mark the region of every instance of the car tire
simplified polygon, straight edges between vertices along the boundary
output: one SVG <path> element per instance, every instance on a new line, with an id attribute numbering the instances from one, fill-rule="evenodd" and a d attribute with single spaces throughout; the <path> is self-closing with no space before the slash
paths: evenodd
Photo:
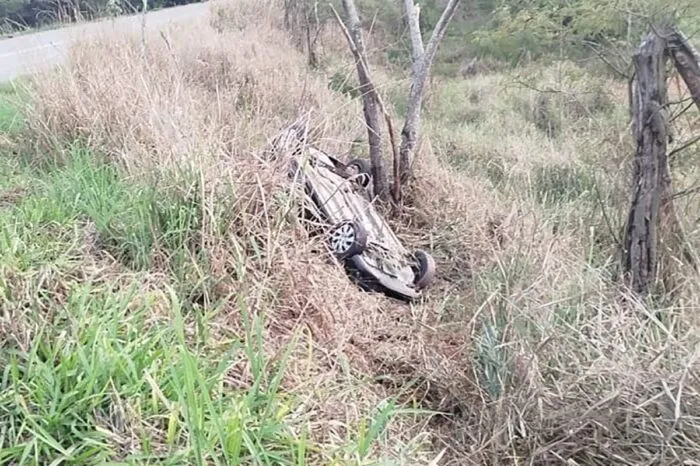
<path id="1" fill-rule="evenodd" d="M 435 276 L 436 272 L 436 265 L 432 256 L 426 252 L 421 250 L 414 251 L 414 256 L 418 264 L 417 272 L 415 276 L 414 285 L 419 290 L 426 288 L 431 283 Z"/>
<path id="2" fill-rule="evenodd" d="M 360 254 L 365 250 L 367 242 L 367 233 L 363 226 L 357 222 L 353 221 L 346 221 L 338 224 L 331 228 L 328 239 L 330 247 L 336 257 L 343 260 Z"/>
<path id="3" fill-rule="evenodd" d="M 370 187 L 371 181 L 371 166 L 369 162 L 363 159 L 354 159 L 346 164 L 346 170 L 350 172 L 351 176 L 355 176 L 358 183 L 364 188 Z"/>

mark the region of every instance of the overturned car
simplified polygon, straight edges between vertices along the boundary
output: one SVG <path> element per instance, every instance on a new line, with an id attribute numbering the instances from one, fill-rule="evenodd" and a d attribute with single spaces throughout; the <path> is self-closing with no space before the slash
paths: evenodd
<path id="1" fill-rule="evenodd" d="M 273 139 L 272 152 L 277 156 L 283 156 L 288 164 L 290 177 L 294 182 L 303 184 L 306 201 L 305 213 L 321 226 L 330 250 L 344 265 L 350 277 L 362 288 L 369 291 L 379 291 L 396 298 L 411 301 L 421 297 L 422 291 L 431 283 L 436 271 L 435 262 L 428 252 L 417 250 L 410 253 L 402 244 L 371 202 L 370 192 L 372 184 L 371 171 L 368 163 L 361 158 L 344 163 L 326 153 L 306 144 L 304 129 L 295 124 Z"/>

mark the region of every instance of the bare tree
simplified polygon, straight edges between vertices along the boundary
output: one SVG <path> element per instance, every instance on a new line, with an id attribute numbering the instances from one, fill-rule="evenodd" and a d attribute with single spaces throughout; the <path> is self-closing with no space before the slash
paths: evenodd
<path id="1" fill-rule="evenodd" d="M 341 0 L 348 22 L 347 28 L 334 9 L 333 10 L 354 56 L 362 94 L 365 120 L 367 125 L 375 193 L 382 199 L 386 199 L 388 183 L 382 157 L 380 117 L 379 112 L 383 115 L 388 129 L 393 155 L 394 183 L 391 192 L 395 204 L 400 204 L 402 195 L 402 186 L 410 177 L 412 159 L 420 132 L 420 115 L 426 82 L 440 42 L 444 36 L 447 26 L 461 0 L 449 0 L 438 22 L 426 47 L 424 46 L 419 23 L 419 8 L 410 0 L 405 0 L 405 7 L 408 20 L 412 47 L 412 77 L 407 114 L 403 129 L 400 149 L 396 144 L 393 123 L 379 94 L 371 79 L 361 29 L 359 17 L 353 0 Z"/>
<path id="2" fill-rule="evenodd" d="M 413 0 L 404 0 L 405 7 L 412 48 L 412 80 L 409 95 L 407 115 L 401 134 L 400 159 L 400 174 L 402 182 L 406 182 L 411 174 L 412 159 L 420 132 L 420 117 L 426 81 L 429 75 L 439 44 L 444 36 L 447 27 L 455 12 L 461 0 L 449 0 L 438 22 L 433 31 L 427 46 L 424 46 L 420 27 L 420 10 Z"/>

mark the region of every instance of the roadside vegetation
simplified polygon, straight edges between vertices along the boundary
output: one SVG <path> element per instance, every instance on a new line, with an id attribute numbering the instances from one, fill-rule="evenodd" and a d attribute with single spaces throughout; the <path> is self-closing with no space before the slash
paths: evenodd
<path id="1" fill-rule="evenodd" d="M 283 2 L 255 0 L 212 0 L 210 18 L 142 39 L 106 36 L 72 49 L 67 66 L 0 89 L 0 463 L 24 465 L 246 464 L 275 465 L 691 464 L 700 460 L 700 382 L 697 378 L 700 295 L 695 272 L 678 271 L 681 291 L 641 300 L 620 285 L 617 253 L 629 202 L 634 141 L 629 130 L 627 80 L 616 73 L 644 31 L 643 23 L 606 25 L 606 37 L 632 38 L 605 44 L 606 62 L 575 40 L 552 50 L 541 2 L 528 2 L 538 19 L 528 58 L 508 33 L 518 21 L 516 13 L 489 2 L 463 3 L 441 48 L 424 105 L 422 136 L 404 213 L 389 220 L 409 248 L 429 250 L 437 262 L 438 276 L 423 302 L 408 305 L 358 290 L 298 221 L 284 164 L 259 157 L 269 139 L 288 123 L 308 114 L 317 146 L 342 157 L 367 156 L 367 140 L 352 56 L 337 25 L 328 19 L 319 33 L 316 68 L 284 25 Z M 397 12 L 377 1 L 359 1 L 375 83 L 397 120 L 406 110 L 409 50 Z M 672 160 L 678 210 L 690 248 L 699 250 L 698 145 L 690 145 Z M 700 112 L 691 108 L 673 133 L 678 144 L 700 133 Z M 421 15 L 430 27 L 441 2 L 426 2 Z M 668 92 L 678 101 L 688 92 L 674 83 Z M 684 25 L 699 25 L 687 10 Z"/>

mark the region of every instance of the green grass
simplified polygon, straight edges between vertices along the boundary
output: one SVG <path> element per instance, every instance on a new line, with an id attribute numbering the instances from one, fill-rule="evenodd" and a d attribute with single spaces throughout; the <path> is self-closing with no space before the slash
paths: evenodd
<path id="1" fill-rule="evenodd" d="M 92 153 L 77 146 L 69 151 L 67 163 L 45 167 L 30 186 L 18 190 L 26 195 L 16 203 L 13 216 L 24 220 L 28 226 L 27 240 L 48 224 L 52 230 L 63 228 L 68 231 L 78 228 L 92 228 L 94 247 L 116 259 L 124 266 L 135 272 L 145 272 L 157 266 L 172 275 L 180 297 L 190 302 L 200 299 L 203 294 L 209 293 L 216 283 L 208 272 L 209 267 L 208 256 L 200 250 L 198 240 L 203 233 L 204 208 L 197 183 L 193 182 L 187 189 L 174 189 L 133 182 L 121 175 L 117 168 L 95 157 Z M 226 202 L 219 203 L 213 213 L 216 220 L 206 227 L 224 230 L 228 222 Z M 192 281 L 193 274 L 200 278 Z"/>
<path id="2" fill-rule="evenodd" d="M 137 305 L 138 280 L 125 289 L 115 292 L 108 285 L 86 282 L 73 284 L 64 298 L 65 304 L 53 303 L 51 321 L 45 316 L 33 314 L 26 318 L 35 335 L 27 352 L 16 348 L 4 349 L 0 364 L 2 371 L 0 406 L 0 423 L 5 427 L 0 435 L 0 462 L 24 464 L 99 464 L 119 457 L 126 463 L 160 460 L 165 464 L 236 464 L 253 461 L 258 464 L 294 464 L 298 451 L 305 447 L 284 420 L 284 414 L 291 410 L 290 402 L 277 392 L 279 377 L 276 373 L 270 381 L 265 371 L 257 371 L 254 386 L 248 393 L 227 390 L 222 380 L 232 360 L 244 350 L 237 341 L 223 346 L 228 350 L 212 354 L 204 348 L 193 348 L 187 343 L 179 304 L 173 294 L 167 298 L 176 319 L 153 324 L 150 303 L 157 298 L 146 293 Z M 261 351 L 245 351 L 255 367 L 265 367 Z"/>
<path id="3" fill-rule="evenodd" d="M 0 85 L 0 134 L 18 134 L 23 128 L 23 122 L 18 107 L 22 99 L 22 95 L 18 89 L 20 85 L 16 83 Z"/>
<path id="4" fill-rule="evenodd" d="M 213 308 L 195 317 L 201 325 L 192 327 L 192 316 L 183 316 L 183 305 L 174 289 L 163 283 L 153 290 L 143 286 L 147 263 L 142 272 L 122 274 L 119 284 L 106 278 L 101 267 L 86 259 L 80 225 L 85 215 L 97 220 L 98 228 L 118 258 L 144 254 L 156 240 L 181 248 L 189 231 L 178 219 L 189 214 L 176 202 L 167 206 L 167 197 L 155 200 L 153 193 L 120 180 L 110 167 L 89 163 L 87 153 L 79 150 L 65 167 L 37 174 L 18 160 L 2 158 L 2 193 L 22 192 L 0 210 L 0 297 L 8 313 L 2 327 L 10 327 L 0 348 L 0 464 L 100 464 L 120 457 L 128 464 L 157 461 L 166 464 L 294 464 L 305 444 L 283 420 L 294 402 L 278 392 L 283 364 L 270 369 L 255 334 L 263 323 L 251 319 L 249 334 L 227 341 L 210 341 L 205 331 L 191 339 L 184 328 L 208 328 Z M 246 392 L 227 390 L 222 379 L 235 359 L 247 358 L 253 368 L 253 387 Z M 155 211 L 161 223 L 142 213 Z M 128 244 L 122 250 L 117 246 L 121 240 Z M 129 227 L 113 228 L 114 223 Z"/>
<path id="5" fill-rule="evenodd" d="M 554 204 L 565 204 L 583 198 L 592 198 L 596 190 L 596 182 L 595 175 L 590 169 L 579 167 L 564 167 L 547 165 L 538 167 L 534 171 L 532 183 L 532 188 L 535 199 L 542 204 L 546 206 Z"/>

